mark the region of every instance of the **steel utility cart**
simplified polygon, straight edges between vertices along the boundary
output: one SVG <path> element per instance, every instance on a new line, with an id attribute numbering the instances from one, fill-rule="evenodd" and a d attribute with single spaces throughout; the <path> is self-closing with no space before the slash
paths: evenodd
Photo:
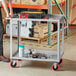
<path id="1" fill-rule="evenodd" d="M 62 57 L 64 53 L 64 15 L 51 15 L 50 14 L 49 19 L 26 19 L 12 18 L 8 18 L 6 19 L 10 20 L 10 57 L 11 61 L 10 64 L 14 69 L 17 65 L 17 62 L 15 61 L 20 60 L 28 60 L 39 61 L 43 61 L 54 62 L 53 66 L 52 64 L 52 69 L 54 70 L 58 70 L 59 66 L 58 63 L 59 65 L 62 61 Z M 12 30 L 13 32 L 12 27 L 12 22 L 15 20 L 19 21 L 18 22 L 18 47 L 20 44 L 20 22 L 21 20 L 28 21 L 42 21 L 53 22 L 57 22 L 58 30 L 57 34 L 58 33 L 57 41 L 58 45 L 57 43 L 57 50 L 55 51 L 49 51 L 43 50 L 45 51 L 39 50 L 32 50 L 30 48 L 29 52 L 31 50 L 33 53 L 33 51 L 37 53 L 46 55 L 47 58 L 42 58 L 44 57 L 40 58 L 42 57 L 38 58 L 33 58 L 32 55 L 29 54 L 29 56 L 26 56 L 26 53 L 25 56 L 21 57 L 19 57 L 19 46 L 16 52 L 15 51 L 14 56 L 12 52 L 13 52 L 12 43 Z M 62 41 L 62 45 L 61 43 L 62 47 L 62 50 L 60 50 L 60 40 L 61 42 L 60 37 L 60 31 L 62 31 L 62 39 L 61 37 Z M 62 19 L 62 29 L 60 29 L 60 22 Z M 51 36 L 50 33 L 49 36 Z"/>

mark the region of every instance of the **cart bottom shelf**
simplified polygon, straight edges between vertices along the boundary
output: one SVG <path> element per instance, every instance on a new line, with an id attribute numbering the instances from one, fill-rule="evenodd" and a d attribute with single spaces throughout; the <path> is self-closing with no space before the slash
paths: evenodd
<path id="1" fill-rule="evenodd" d="M 14 54 L 16 55 L 12 55 L 14 56 L 10 58 L 13 60 L 27 60 L 40 61 L 46 61 L 59 62 L 59 61 L 62 57 L 64 53 L 63 51 L 60 51 L 60 55 L 58 60 L 58 51 L 44 51 L 38 50 L 34 50 L 34 52 L 45 55 L 46 57 L 33 58 L 32 55 L 27 55 L 26 53 L 23 57 L 19 57 L 19 55 L 18 51 Z"/>

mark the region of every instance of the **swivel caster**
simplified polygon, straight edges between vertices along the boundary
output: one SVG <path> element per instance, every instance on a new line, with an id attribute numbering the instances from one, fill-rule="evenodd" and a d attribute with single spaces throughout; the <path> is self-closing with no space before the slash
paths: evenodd
<path id="1" fill-rule="evenodd" d="M 12 68 L 16 68 L 17 67 L 17 63 L 13 61 L 12 62 L 11 60 L 10 65 Z"/>
<path id="2" fill-rule="evenodd" d="M 59 63 L 57 64 L 61 64 L 63 61 L 63 59 L 61 58 Z"/>
<path id="3" fill-rule="evenodd" d="M 18 61 L 22 61 L 20 58 Z"/>
<path id="4" fill-rule="evenodd" d="M 58 71 L 59 69 L 59 65 L 57 64 L 54 65 L 53 63 L 52 68 L 54 71 Z"/>

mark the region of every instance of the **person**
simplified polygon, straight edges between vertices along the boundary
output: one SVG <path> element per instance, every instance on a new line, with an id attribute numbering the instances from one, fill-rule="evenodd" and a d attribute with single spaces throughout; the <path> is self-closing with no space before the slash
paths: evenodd
<path id="1" fill-rule="evenodd" d="M 6 13 L 7 17 L 13 17 L 13 15 L 12 4 L 11 0 L 8 0 L 8 1 L 10 12 L 9 11 L 7 7 L 7 5 L 6 0 L 0 0 L 0 61 L 7 62 L 11 61 L 3 55 L 3 30 L 4 32 L 3 27 L 2 15 L 1 10 L 1 4 L 2 4 Z"/>

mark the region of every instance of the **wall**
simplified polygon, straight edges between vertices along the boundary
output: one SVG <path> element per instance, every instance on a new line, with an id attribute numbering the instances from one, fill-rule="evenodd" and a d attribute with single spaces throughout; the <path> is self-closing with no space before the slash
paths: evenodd
<path id="1" fill-rule="evenodd" d="M 76 0 L 69 0 L 69 24 L 76 24 Z M 57 7 L 58 6 L 53 6 L 53 14 L 59 14 L 60 12 Z M 62 7 L 64 14 L 65 12 L 65 6 Z M 73 5 L 72 3 L 73 1 Z"/>
<path id="2" fill-rule="evenodd" d="M 71 5 L 70 5 L 70 9 L 72 9 L 70 10 L 70 14 L 71 16 L 70 16 L 70 23 L 72 23 L 72 24 L 76 24 L 76 6 L 75 6 L 76 5 L 76 0 L 72 0 L 70 2 Z M 73 5 L 72 5 L 72 2 L 73 2 Z M 74 7 L 73 6 L 74 6 Z"/>

